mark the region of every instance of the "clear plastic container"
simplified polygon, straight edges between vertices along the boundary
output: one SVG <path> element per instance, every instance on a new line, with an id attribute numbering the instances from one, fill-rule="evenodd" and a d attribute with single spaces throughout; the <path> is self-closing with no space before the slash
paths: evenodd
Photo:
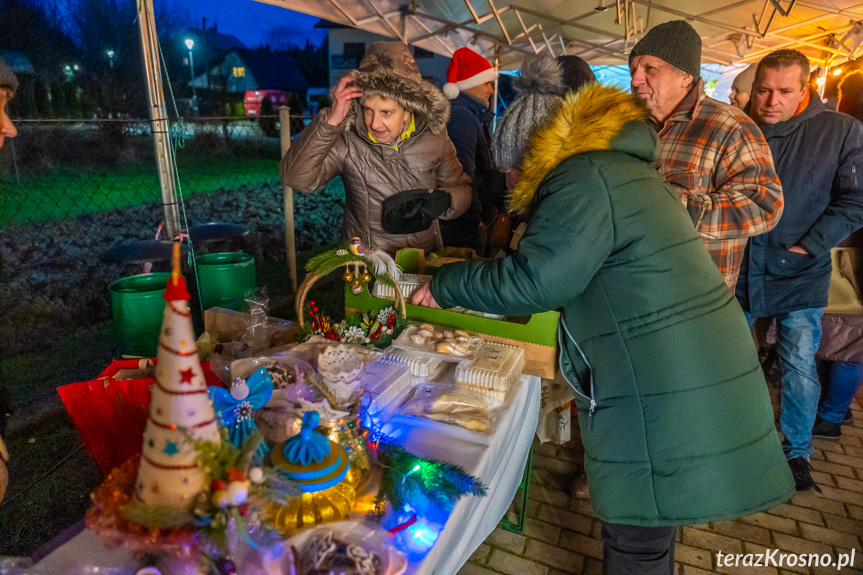
<path id="1" fill-rule="evenodd" d="M 393 347 L 418 353 L 445 361 L 459 361 L 472 359 L 484 341 L 480 337 L 472 336 L 461 330 L 436 326 L 429 324 L 410 324 L 393 342 Z"/>
<path id="2" fill-rule="evenodd" d="M 307 362 L 292 355 L 285 354 L 280 356 L 246 358 L 233 361 L 231 365 L 231 381 L 244 380 L 261 367 L 267 368 L 273 382 L 274 393 L 267 407 L 273 407 L 284 403 L 291 405 L 301 399 L 312 401 L 319 401 L 319 396 L 312 383 L 314 376 L 314 370 Z"/>
<path id="3" fill-rule="evenodd" d="M 507 400 L 508 391 L 497 391 L 467 384 L 459 384 L 460 387 L 470 392 L 481 396 L 493 403 L 498 404 L 502 404 Z"/>
<path id="4" fill-rule="evenodd" d="M 281 568 L 281 572 L 287 575 L 301 575 L 312 571 L 328 575 L 363 572 L 352 563 L 368 557 L 377 558 L 378 572 L 382 575 L 401 575 L 407 570 L 408 562 L 404 555 L 393 545 L 393 536 L 378 525 L 366 522 L 352 521 L 334 523 L 321 525 L 300 532 L 286 542 Z M 353 551 L 352 547 L 360 548 Z"/>
<path id="5" fill-rule="evenodd" d="M 389 362 L 407 366 L 411 375 L 415 381 L 427 380 L 437 373 L 442 362 L 441 358 L 420 354 L 412 351 L 389 347 L 383 360 Z"/>
<path id="6" fill-rule="evenodd" d="M 408 301 L 412 294 L 431 280 L 432 276 L 428 275 L 410 274 L 402 274 L 400 279 L 396 281 L 405 299 Z M 374 284 L 372 291 L 372 295 L 376 297 L 395 300 L 395 289 L 379 281 Z"/>
<path id="7" fill-rule="evenodd" d="M 366 392 L 363 398 L 363 406 L 368 415 L 378 420 L 381 424 L 389 421 L 394 414 L 397 406 L 415 386 L 413 382 L 409 368 L 405 365 L 381 361 L 372 363 L 366 367 L 366 374 L 361 382 Z"/>
<path id="8" fill-rule="evenodd" d="M 463 362 L 457 366 L 455 378 L 457 383 L 488 390 L 503 392 L 508 391 L 521 375 L 525 364 L 525 354 L 522 348 L 498 343 L 484 342 L 478 350 L 472 360 Z"/>

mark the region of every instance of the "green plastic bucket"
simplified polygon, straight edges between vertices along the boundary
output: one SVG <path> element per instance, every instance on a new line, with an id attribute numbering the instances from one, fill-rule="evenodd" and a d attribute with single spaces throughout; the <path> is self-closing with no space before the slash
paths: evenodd
<path id="1" fill-rule="evenodd" d="M 163 316 L 165 302 L 162 296 L 171 274 L 164 272 L 131 276 L 117 280 L 109 285 L 111 296 L 114 324 L 115 329 L 121 340 L 123 354 L 147 357 L 154 357 L 156 354 Z"/>
<path id="2" fill-rule="evenodd" d="M 202 306 L 204 310 L 217 306 L 239 311 L 243 311 L 245 304 L 245 294 L 247 290 L 256 288 L 256 278 L 254 256 L 240 252 L 223 252 L 207 254 L 197 257 L 198 276 L 201 293 Z"/>

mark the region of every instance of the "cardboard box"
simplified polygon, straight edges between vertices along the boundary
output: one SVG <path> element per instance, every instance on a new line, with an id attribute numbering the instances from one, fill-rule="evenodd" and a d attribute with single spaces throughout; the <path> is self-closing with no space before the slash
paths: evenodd
<path id="1" fill-rule="evenodd" d="M 524 373 L 550 379 L 554 378 L 557 365 L 557 329 L 559 318 L 559 312 L 551 311 L 533 315 L 528 318 L 509 318 L 505 320 L 493 319 L 445 310 L 416 306 L 406 302 L 407 317 L 412 320 L 464 330 L 477 335 L 488 341 L 519 346 L 525 350 L 526 361 Z M 352 311 L 367 311 L 393 305 L 393 301 L 374 297 L 365 290 L 357 295 L 351 293 L 350 286 L 346 284 L 345 295 L 346 313 Z"/>

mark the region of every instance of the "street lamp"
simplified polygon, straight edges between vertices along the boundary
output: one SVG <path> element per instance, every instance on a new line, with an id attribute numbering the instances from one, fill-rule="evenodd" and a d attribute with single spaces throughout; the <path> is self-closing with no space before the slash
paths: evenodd
<path id="1" fill-rule="evenodd" d="M 113 69 L 113 57 L 115 52 L 112 50 L 107 50 L 106 53 L 109 58 L 110 68 Z"/>
<path id="2" fill-rule="evenodd" d="M 193 49 L 195 41 L 192 38 L 185 39 L 185 44 L 189 51 L 189 55 L 190 71 L 191 78 L 190 82 L 192 85 L 193 93 L 192 106 L 193 110 L 197 110 L 197 106 L 196 89 L 194 83 L 195 78 L 194 73 Z"/>

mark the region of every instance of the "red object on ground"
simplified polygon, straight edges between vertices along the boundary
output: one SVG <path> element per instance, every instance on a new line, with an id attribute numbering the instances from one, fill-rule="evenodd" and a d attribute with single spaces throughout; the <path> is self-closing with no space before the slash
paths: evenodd
<path id="1" fill-rule="evenodd" d="M 287 106 L 288 102 L 288 96 L 287 92 L 276 90 L 251 90 L 245 92 L 244 99 L 244 103 L 245 111 L 247 116 L 259 116 L 261 112 L 261 104 L 264 98 L 268 98 L 272 102 L 274 110 L 278 110 L 279 106 Z"/>
<path id="2" fill-rule="evenodd" d="M 68 384 L 58 388 L 58 393 L 77 430 L 88 453 L 97 465 L 104 476 L 130 458 L 141 453 L 143 433 L 149 413 L 150 387 L 154 382 L 156 358 L 149 360 L 115 360 L 94 380 Z M 209 362 L 201 362 L 207 386 L 225 386 L 209 369 Z"/>

